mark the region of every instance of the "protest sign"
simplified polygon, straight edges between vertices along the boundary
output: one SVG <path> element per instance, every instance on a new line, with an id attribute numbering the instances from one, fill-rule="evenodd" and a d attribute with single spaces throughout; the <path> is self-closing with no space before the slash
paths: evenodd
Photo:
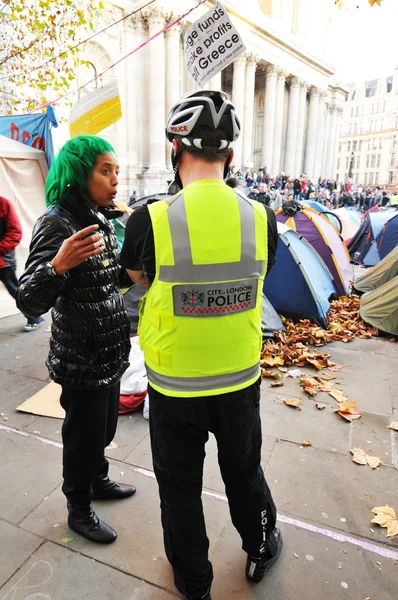
<path id="1" fill-rule="evenodd" d="M 214 7 L 207 12 L 198 20 L 192 24 L 186 32 L 184 38 L 185 59 L 188 70 L 195 82 L 202 88 L 208 81 L 246 50 L 243 41 L 224 7 L 218 1 Z"/>
<path id="2" fill-rule="evenodd" d="M 81 134 L 89 134 L 94 135 L 98 133 L 119 120 L 122 116 L 122 111 L 117 82 L 113 82 L 95 90 L 72 107 L 69 119 L 70 136 L 74 137 Z"/>

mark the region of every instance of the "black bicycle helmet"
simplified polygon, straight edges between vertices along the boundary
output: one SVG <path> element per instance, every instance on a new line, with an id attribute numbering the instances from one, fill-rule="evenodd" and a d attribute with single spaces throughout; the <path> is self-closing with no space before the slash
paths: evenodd
<path id="1" fill-rule="evenodd" d="M 214 131 L 221 129 L 226 133 L 226 139 L 220 141 L 219 152 L 224 150 L 239 137 L 241 129 L 240 122 L 236 114 L 235 107 L 225 92 L 204 90 L 187 93 L 171 110 L 166 123 L 166 135 L 169 141 L 177 139 L 198 152 L 202 151 L 202 144 L 203 140 L 195 136 L 195 129 L 205 126 Z"/>

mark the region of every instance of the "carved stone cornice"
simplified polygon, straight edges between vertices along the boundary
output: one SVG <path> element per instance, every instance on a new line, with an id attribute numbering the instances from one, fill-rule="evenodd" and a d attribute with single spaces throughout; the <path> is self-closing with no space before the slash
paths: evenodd
<path id="1" fill-rule="evenodd" d="M 247 67 L 251 67 L 256 66 L 260 59 L 258 55 L 255 53 L 250 51 L 245 53 L 246 61 L 246 65 Z"/>
<path id="2" fill-rule="evenodd" d="M 239 66 L 245 66 L 247 58 L 246 57 L 246 53 L 243 53 L 237 57 L 234 61 L 233 64 Z"/>
<path id="3" fill-rule="evenodd" d="M 289 81 L 289 85 L 290 89 L 300 88 L 302 83 L 302 80 L 298 77 L 293 75 Z"/>
<path id="4" fill-rule="evenodd" d="M 175 37 L 179 38 L 181 35 L 182 30 L 182 26 L 181 22 L 177 22 L 179 23 L 176 23 L 165 32 L 166 37 Z M 167 18 L 168 24 L 172 22 L 179 16 L 174 13 L 170 13 L 168 19 Z"/>
<path id="5" fill-rule="evenodd" d="M 269 64 L 264 69 L 266 76 L 267 79 L 272 78 L 276 78 L 278 75 L 280 68 L 278 65 L 273 64 Z"/>
<path id="6" fill-rule="evenodd" d="M 149 27 L 156 27 L 160 28 L 165 26 L 167 20 L 169 20 L 170 15 L 170 11 L 156 5 L 152 8 L 148 7 L 141 10 L 142 17 L 147 21 Z"/>
<path id="7" fill-rule="evenodd" d="M 310 90 L 310 98 L 312 98 L 316 100 L 319 100 L 320 95 L 320 91 L 318 87 L 312 86 Z"/>
<path id="8" fill-rule="evenodd" d="M 289 72 L 285 69 L 282 67 L 278 67 L 278 81 L 285 81 L 289 74 Z"/>

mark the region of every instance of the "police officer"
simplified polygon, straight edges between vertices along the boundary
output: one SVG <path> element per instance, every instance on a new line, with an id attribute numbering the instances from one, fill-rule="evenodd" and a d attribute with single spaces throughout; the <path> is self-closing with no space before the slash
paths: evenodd
<path id="1" fill-rule="evenodd" d="M 219 463 L 227 494 L 233 523 L 241 536 L 244 550 L 247 554 L 246 576 L 258 583 L 278 556 L 282 545 L 280 530 L 276 526 L 276 509 L 260 464 L 261 439 L 260 404 L 261 297 L 264 277 L 274 261 L 277 239 L 275 217 L 271 210 L 225 184 L 223 180 L 234 155 L 230 144 L 240 136 L 240 124 L 234 107 L 224 92 L 200 91 L 186 94 L 170 113 L 166 127 L 167 138 L 172 144 L 172 161 L 181 191 L 169 199 L 155 202 L 136 210 L 128 221 L 121 261 L 134 281 L 149 287 L 141 312 L 140 338 L 145 357 L 149 383 L 151 440 L 154 469 L 159 486 L 166 554 L 173 568 L 176 587 L 188 600 L 211 599 L 212 566 L 208 559 L 208 544 L 201 500 L 204 450 L 210 431 L 217 438 Z"/>

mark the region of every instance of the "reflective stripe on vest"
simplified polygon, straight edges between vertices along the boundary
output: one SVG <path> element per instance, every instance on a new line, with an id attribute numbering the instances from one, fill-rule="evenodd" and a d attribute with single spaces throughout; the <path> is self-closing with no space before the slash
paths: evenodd
<path id="1" fill-rule="evenodd" d="M 216 390 L 220 390 L 237 386 L 243 381 L 256 380 L 260 375 L 260 368 L 258 363 L 247 369 L 237 372 L 232 373 L 206 377 L 191 378 L 177 377 L 169 377 L 158 373 L 154 371 L 146 365 L 147 374 L 150 383 L 161 388 L 165 388 L 173 392 L 186 393 L 188 397 L 190 392 L 204 392 Z"/>
<path id="2" fill-rule="evenodd" d="M 213 282 L 244 279 L 252 277 L 261 277 L 264 272 L 264 261 L 256 261 L 255 215 L 253 208 L 246 198 L 237 193 L 241 224 L 241 236 L 242 244 L 240 261 L 220 264 L 196 265 L 193 262 L 188 229 L 188 225 L 184 201 L 182 192 L 173 202 L 168 210 L 168 216 L 173 247 L 175 266 L 160 265 L 159 281 L 172 283 L 180 281 L 207 282 Z"/>

